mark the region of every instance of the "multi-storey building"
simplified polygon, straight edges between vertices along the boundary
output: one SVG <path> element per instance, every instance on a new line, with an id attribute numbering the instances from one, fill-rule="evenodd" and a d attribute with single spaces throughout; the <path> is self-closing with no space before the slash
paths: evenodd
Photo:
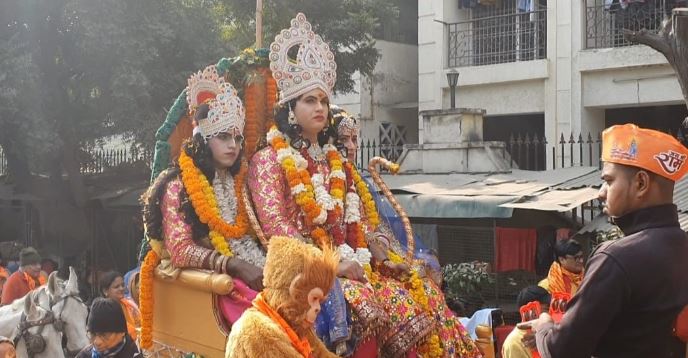
<path id="1" fill-rule="evenodd" d="M 616 123 L 633 122 L 648 127 L 676 131 L 687 113 L 675 73 L 661 54 L 644 45 L 634 45 L 624 39 L 623 30 L 659 29 L 665 16 L 670 14 L 673 7 L 686 6 L 686 0 L 420 0 L 418 4 L 418 105 L 419 111 L 449 107 L 449 89 L 446 75 L 451 69 L 459 72 L 456 102 L 458 107 L 482 108 L 486 110 L 484 132 L 485 140 L 506 140 L 512 135 L 530 133 L 547 139 L 550 151 L 559 141 L 562 133 L 568 138 L 570 133 L 596 136 L 605 127 Z M 554 156 L 541 153 L 541 159 L 551 165 Z M 575 162 L 579 156 L 574 152 Z"/>

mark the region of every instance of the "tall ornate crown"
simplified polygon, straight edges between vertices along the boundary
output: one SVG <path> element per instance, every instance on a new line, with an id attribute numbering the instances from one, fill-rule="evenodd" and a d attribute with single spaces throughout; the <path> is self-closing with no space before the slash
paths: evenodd
<path id="1" fill-rule="evenodd" d="M 224 132 L 242 134 L 245 122 L 245 110 L 236 90 L 230 83 L 223 82 L 220 86 L 221 91 L 215 98 L 209 102 L 209 110 L 207 118 L 198 120 L 198 126 L 203 136 L 208 139 Z"/>
<path id="2" fill-rule="evenodd" d="M 191 76 L 188 81 L 187 92 L 187 101 L 190 112 L 194 112 L 199 105 L 207 103 L 209 107 L 207 118 L 198 119 L 197 129 L 206 140 L 223 132 L 234 132 L 243 133 L 245 121 L 245 111 L 242 103 L 235 88 L 229 83 L 225 82 L 223 77 L 218 75 L 215 65 L 210 65 L 203 70 L 196 73 Z"/>
<path id="3" fill-rule="evenodd" d="M 210 100 L 214 99 L 217 94 L 221 92 L 221 84 L 224 83 L 224 79 L 219 75 L 215 66 L 213 65 L 209 65 L 203 70 L 191 75 L 187 82 L 186 95 L 187 102 L 190 113 L 193 113 L 199 105 L 206 103 Z"/>
<path id="4" fill-rule="evenodd" d="M 336 64 L 334 60 L 334 55 L 330 49 L 328 44 L 323 41 L 321 37 L 313 32 L 310 24 L 303 13 L 298 13 L 295 19 L 291 19 L 291 28 L 282 30 L 276 37 L 270 48 L 270 68 L 280 90 L 280 104 L 283 104 L 311 90 L 318 88 L 322 90 L 330 97 L 336 80 Z M 289 51 L 295 46 L 299 46 L 295 60 L 289 58 Z"/>

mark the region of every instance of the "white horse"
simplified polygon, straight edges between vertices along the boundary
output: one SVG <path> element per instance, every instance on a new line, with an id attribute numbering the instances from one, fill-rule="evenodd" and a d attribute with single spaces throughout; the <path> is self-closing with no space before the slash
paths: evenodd
<path id="1" fill-rule="evenodd" d="M 51 311 L 56 319 L 58 329 L 66 338 L 66 349 L 70 356 L 74 356 L 82 349 L 89 344 L 87 333 L 86 324 L 88 313 L 88 308 L 82 301 L 79 296 L 78 285 L 78 279 L 74 269 L 70 266 L 70 273 L 68 281 L 64 282 L 57 277 L 55 272 L 51 273 L 47 281 L 47 285 L 40 288 L 35 296 L 36 302 L 40 307 Z"/>
<path id="2" fill-rule="evenodd" d="M 15 300 L 11 305 L 7 305 L 0 308 L 0 335 L 6 336 L 15 341 L 16 345 L 17 356 L 21 358 L 47 358 L 64 357 L 61 341 L 62 337 L 54 325 L 54 317 L 51 311 L 42 308 L 36 304 L 34 298 L 35 292 L 30 292 L 25 300 Z"/>

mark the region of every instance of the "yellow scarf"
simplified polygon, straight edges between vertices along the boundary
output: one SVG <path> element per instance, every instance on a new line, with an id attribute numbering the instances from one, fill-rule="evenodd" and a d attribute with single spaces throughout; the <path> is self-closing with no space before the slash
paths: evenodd
<path id="1" fill-rule="evenodd" d="M 310 344 L 306 338 L 300 339 L 297 334 L 289 324 L 282 318 L 280 314 L 271 307 L 265 300 L 261 294 L 258 294 L 253 302 L 253 306 L 259 311 L 269 317 L 283 329 L 289 338 L 293 346 L 303 357 L 307 358 L 311 357 L 312 350 Z"/>
<path id="2" fill-rule="evenodd" d="M 575 274 L 561 267 L 559 263 L 555 261 L 551 266 L 548 275 L 548 287 L 550 293 L 559 292 L 569 293 L 574 296 L 583 278 L 583 272 Z"/>

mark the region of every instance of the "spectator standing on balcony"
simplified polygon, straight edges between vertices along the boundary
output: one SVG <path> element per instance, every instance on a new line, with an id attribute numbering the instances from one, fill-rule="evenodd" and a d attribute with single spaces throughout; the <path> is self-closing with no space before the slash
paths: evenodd
<path id="1" fill-rule="evenodd" d="M 688 172 L 688 150 L 671 135 L 627 124 L 620 126 L 613 126 L 603 132 L 602 159 L 605 163 L 602 172 L 603 183 L 598 199 L 605 204 L 604 210 L 624 233 L 625 237 L 603 243 L 593 252 L 586 269 L 586 277 L 577 293 L 568 304 L 566 313 L 559 324 L 554 324 L 549 314 L 543 313 L 533 325 L 536 335 L 537 348 L 542 357 L 570 358 L 579 357 L 647 357 L 660 358 L 685 356 L 685 346 L 673 334 L 673 328 L 679 312 L 688 304 L 688 239 L 679 224 L 677 210 L 673 202 L 674 183 Z"/>

